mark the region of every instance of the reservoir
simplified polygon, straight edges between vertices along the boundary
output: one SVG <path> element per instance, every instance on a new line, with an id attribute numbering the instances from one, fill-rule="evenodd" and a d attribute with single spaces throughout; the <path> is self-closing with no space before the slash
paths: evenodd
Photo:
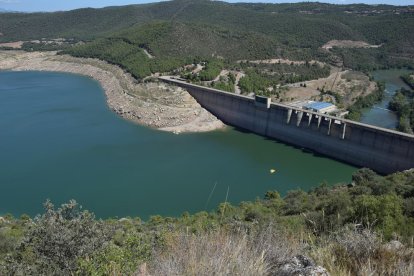
<path id="1" fill-rule="evenodd" d="M 376 81 L 385 81 L 385 92 L 384 99 L 380 103 L 376 104 L 371 108 L 362 113 L 361 122 L 373 125 L 390 129 L 396 129 L 398 125 L 398 118 L 394 112 L 388 110 L 388 104 L 392 99 L 397 90 L 401 89 L 403 87 L 407 89 L 410 89 L 407 84 L 404 83 L 400 77 L 410 72 L 409 70 L 399 69 L 391 69 L 387 70 L 378 70 L 371 73 Z"/>
<path id="2" fill-rule="evenodd" d="M 139 126 L 122 119 L 108 109 L 102 89 L 96 81 L 79 75 L 43 72 L 0 72 L 0 214 L 11 213 L 16 216 L 23 214 L 35 215 L 42 212 L 42 203 L 49 198 L 57 205 L 74 198 L 85 208 L 104 218 L 113 217 L 138 216 L 145 219 L 152 215 L 177 216 L 186 211 L 193 212 L 215 209 L 220 202 L 224 202 L 228 191 L 228 200 L 233 204 L 262 197 L 267 190 L 277 190 L 284 196 L 287 191 L 300 188 L 307 191 L 323 182 L 331 184 L 350 181 L 355 167 L 259 136 L 229 128 L 213 132 L 176 135 Z M 277 171 L 271 175 L 271 168 Z"/>

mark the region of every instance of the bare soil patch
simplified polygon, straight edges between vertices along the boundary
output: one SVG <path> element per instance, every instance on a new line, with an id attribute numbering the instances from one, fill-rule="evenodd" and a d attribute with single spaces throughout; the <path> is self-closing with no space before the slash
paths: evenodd
<path id="1" fill-rule="evenodd" d="M 252 61 L 246 60 L 240 60 L 236 62 L 240 63 L 243 62 L 247 62 L 255 64 L 284 64 L 297 65 L 301 65 L 306 64 L 306 61 L 295 61 L 287 59 L 277 58 L 273 59 L 257 60 L 250 60 Z M 309 60 L 309 64 L 315 64 L 324 65 L 324 63 L 315 60 L 311 60 L 310 62 Z"/>
<path id="2" fill-rule="evenodd" d="M 17 42 L 1 43 L 0 42 L 0 47 L 6 47 L 16 49 L 21 49 L 22 46 L 24 42 L 22 41 L 17 41 Z"/>
<path id="3" fill-rule="evenodd" d="M 343 104 L 345 108 L 355 102 L 356 98 L 360 96 L 365 96 L 373 92 L 377 87 L 375 82 L 369 80 L 369 77 L 360 72 L 347 70 L 341 71 L 336 67 L 327 78 L 322 78 L 315 80 L 292 84 L 287 85 L 288 90 L 284 94 L 283 101 L 324 100 L 334 101 L 334 97 L 330 97 L 322 96 L 321 91 L 331 91 L 343 97 Z M 304 83 L 307 87 L 301 87 Z"/>
<path id="4" fill-rule="evenodd" d="M 323 49 L 329 50 L 333 48 L 333 47 L 344 48 L 377 48 L 383 46 L 381 45 L 372 45 L 366 42 L 362 41 L 342 40 L 331 40 L 322 46 Z"/>
<path id="5" fill-rule="evenodd" d="M 149 53 L 146 49 L 142 49 L 144 53 L 149 59 L 153 59 L 155 57 Z"/>
<path id="6" fill-rule="evenodd" d="M 241 94 L 241 90 L 239 86 L 240 79 L 243 77 L 245 77 L 245 73 L 243 72 L 236 72 L 238 71 L 234 72 L 236 77 L 234 87 L 235 87 L 234 89 L 236 94 Z"/>
<path id="7" fill-rule="evenodd" d="M 320 95 L 320 91 L 316 90 L 316 89 L 308 87 L 299 87 L 295 86 L 293 87 L 289 87 L 288 91 L 284 93 L 283 100 L 288 102 L 297 101 L 316 100 L 319 96 Z"/>

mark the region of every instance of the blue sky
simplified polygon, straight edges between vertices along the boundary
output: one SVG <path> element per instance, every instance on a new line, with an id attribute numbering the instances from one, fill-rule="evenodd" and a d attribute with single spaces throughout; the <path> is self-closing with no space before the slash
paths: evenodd
<path id="1" fill-rule="evenodd" d="M 67 10 L 86 7 L 98 7 L 133 4 L 155 2 L 157 1 L 145 0 L 0 0 L 0 9 L 19 11 L 48 11 Z M 371 4 L 381 4 L 404 5 L 414 5 L 414 0 L 319 0 L 320 2 L 324 2 L 338 4 L 362 3 Z M 301 2 L 296 0 L 277 0 L 273 1 L 265 0 L 258 1 L 252 0 L 248 0 L 238 1 L 230 0 L 227 2 L 269 2 L 276 3 L 297 2 Z"/>

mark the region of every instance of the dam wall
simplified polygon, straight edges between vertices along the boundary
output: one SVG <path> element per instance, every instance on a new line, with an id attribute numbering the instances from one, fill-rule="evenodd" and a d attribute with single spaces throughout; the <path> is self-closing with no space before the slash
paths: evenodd
<path id="1" fill-rule="evenodd" d="M 358 166 L 370 168 L 380 173 L 385 174 L 414 168 L 414 136 L 395 131 L 364 124 L 281 104 L 266 102 L 262 97 L 252 98 L 192 84 L 168 77 L 159 77 L 162 81 L 177 85 L 185 89 L 206 109 L 225 123 L 237 127 L 302 148 L 308 149 L 320 154 Z"/>

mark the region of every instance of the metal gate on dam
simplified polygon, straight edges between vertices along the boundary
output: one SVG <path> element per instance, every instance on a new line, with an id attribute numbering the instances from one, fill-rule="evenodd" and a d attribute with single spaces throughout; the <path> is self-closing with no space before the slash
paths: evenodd
<path id="1" fill-rule="evenodd" d="M 225 123 L 237 127 L 296 146 L 314 151 L 321 154 L 362 167 L 370 168 L 380 173 L 385 174 L 414 168 L 414 135 L 412 135 L 360 123 L 311 111 L 276 103 L 270 103 L 270 99 L 259 97 L 253 98 L 192 84 L 169 77 L 160 77 L 160 80 L 185 88 L 202 106 Z"/>

